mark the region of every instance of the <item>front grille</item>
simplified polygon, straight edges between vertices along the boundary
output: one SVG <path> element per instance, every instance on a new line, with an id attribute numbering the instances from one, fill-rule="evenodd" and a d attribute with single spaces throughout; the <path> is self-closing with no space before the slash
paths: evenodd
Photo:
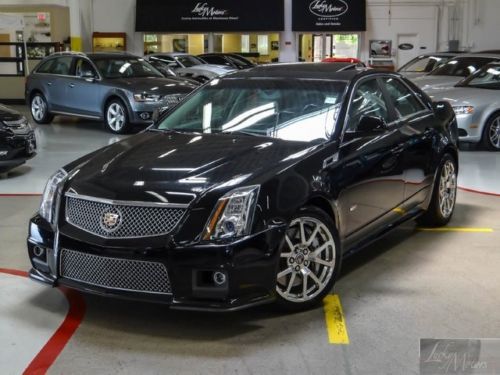
<path id="1" fill-rule="evenodd" d="M 166 106 L 167 107 L 171 107 L 177 104 L 183 99 L 185 95 L 179 94 L 173 94 L 171 95 L 167 95 L 163 98 L 163 102 Z"/>
<path id="2" fill-rule="evenodd" d="M 83 230 L 101 237 L 110 238 L 131 238 L 155 236 L 168 234 L 175 229 L 185 212 L 186 208 L 179 208 L 156 206 L 143 206 L 109 203 L 78 198 L 71 196 L 66 196 L 66 221 L 72 225 Z M 108 220 L 112 215 L 115 222 Z"/>
<path id="3" fill-rule="evenodd" d="M 171 294 L 171 287 L 166 267 L 163 263 L 105 257 L 66 249 L 62 249 L 60 266 L 61 276 L 65 278 L 91 285 L 96 286 L 119 290 L 161 294 Z"/>

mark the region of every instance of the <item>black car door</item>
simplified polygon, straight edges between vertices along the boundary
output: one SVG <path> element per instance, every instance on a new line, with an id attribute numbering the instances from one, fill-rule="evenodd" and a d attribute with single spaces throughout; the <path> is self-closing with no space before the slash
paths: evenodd
<path id="1" fill-rule="evenodd" d="M 399 127 L 402 138 L 403 146 L 403 160 L 404 172 L 403 177 L 405 185 L 405 192 L 404 196 L 407 208 L 417 205 L 425 200 L 427 193 L 424 189 L 432 185 L 434 169 L 432 164 L 434 147 L 432 143 L 436 129 L 436 121 L 433 111 L 427 106 L 422 101 L 405 82 L 396 77 L 381 77 L 381 82 L 383 87 L 386 91 L 395 110 L 397 118 L 397 126 Z"/>
<path id="2" fill-rule="evenodd" d="M 394 210 L 404 199 L 403 169 L 402 162 L 401 134 L 397 126 L 394 126 L 395 115 L 376 77 L 370 77 L 359 82 L 354 89 L 350 101 L 338 155 L 339 163 L 332 177 L 339 187 L 338 202 L 341 219 L 340 227 L 342 237 L 348 237 L 357 233 L 361 235 L 377 226 L 385 218 L 389 221 L 387 214 Z M 368 131 L 360 126 L 365 118 L 377 118 L 383 120 L 385 127 Z"/>

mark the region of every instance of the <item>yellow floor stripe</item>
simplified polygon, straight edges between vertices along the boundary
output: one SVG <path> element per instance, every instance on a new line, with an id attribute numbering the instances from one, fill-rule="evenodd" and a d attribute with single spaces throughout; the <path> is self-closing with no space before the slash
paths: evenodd
<path id="1" fill-rule="evenodd" d="M 349 339 L 348 335 L 345 321 L 340 300 L 338 295 L 328 295 L 323 299 L 326 324 L 330 344 L 349 344 Z"/>
<path id="2" fill-rule="evenodd" d="M 460 232 L 479 233 L 492 233 L 495 231 L 491 228 L 482 228 L 462 227 L 443 227 L 439 228 L 418 228 L 416 229 L 420 231 L 431 232 Z"/>

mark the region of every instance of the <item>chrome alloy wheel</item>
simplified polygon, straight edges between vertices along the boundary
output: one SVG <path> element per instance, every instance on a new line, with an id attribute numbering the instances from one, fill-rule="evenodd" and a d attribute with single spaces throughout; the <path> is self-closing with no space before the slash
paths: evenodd
<path id="1" fill-rule="evenodd" d="M 42 97 L 41 98 L 38 94 L 33 99 L 31 105 L 31 110 L 33 118 L 37 121 L 41 121 L 44 119 L 47 108 L 46 104 Z"/>
<path id="2" fill-rule="evenodd" d="M 494 119 L 490 127 L 489 132 L 489 139 L 492 146 L 497 149 L 500 149 L 500 117 L 496 117 L 498 118 Z"/>
<path id="3" fill-rule="evenodd" d="M 457 185 L 457 176 L 454 163 L 450 160 L 446 160 L 441 170 L 441 174 L 439 184 L 439 206 L 441 213 L 444 218 L 449 218 L 453 212 L 455 204 L 456 199 Z"/>
<path id="4" fill-rule="evenodd" d="M 308 217 L 300 217 L 293 220 L 285 236 L 285 244 L 282 250 L 276 288 L 278 294 L 288 301 L 298 303 L 310 301 L 323 291 L 332 279 L 336 263 L 335 254 L 335 242 L 332 234 L 326 225 L 316 218 Z"/>
<path id="5" fill-rule="evenodd" d="M 111 129 L 117 132 L 121 131 L 126 121 L 125 111 L 121 105 L 117 103 L 113 103 L 108 107 L 107 114 L 107 122 Z"/>

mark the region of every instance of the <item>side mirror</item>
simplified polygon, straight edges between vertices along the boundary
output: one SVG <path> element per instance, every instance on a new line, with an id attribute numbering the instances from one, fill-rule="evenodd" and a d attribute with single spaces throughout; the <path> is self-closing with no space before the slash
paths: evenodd
<path id="1" fill-rule="evenodd" d="M 85 70 L 81 72 L 81 77 L 88 81 L 89 82 L 94 82 L 96 77 L 95 78 L 95 74 L 90 70 Z"/>
<path id="2" fill-rule="evenodd" d="M 382 118 L 373 116 L 362 116 L 358 125 L 357 130 L 358 132 L 367 133 L 376 133 L 383 132 L 387 128 L 387 124 Z"/>

